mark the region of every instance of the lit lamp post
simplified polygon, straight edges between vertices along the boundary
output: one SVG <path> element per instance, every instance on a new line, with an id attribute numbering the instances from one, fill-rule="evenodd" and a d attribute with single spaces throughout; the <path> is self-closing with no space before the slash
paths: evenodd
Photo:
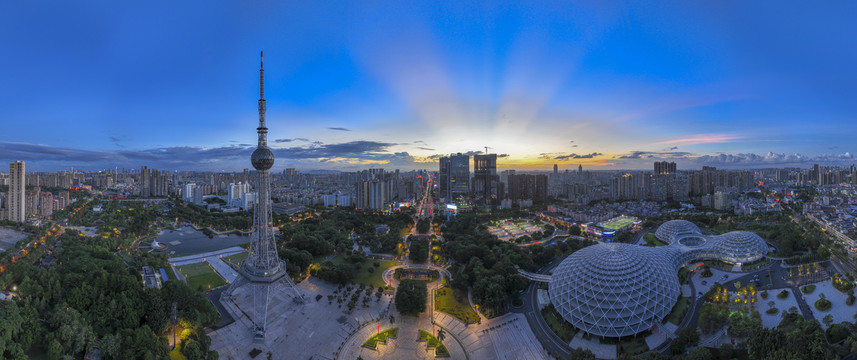
<path id="1" fill-rule="evenodd" d="M 171 323 L 173 326 L 173 348 L 177 347 L 176 346 L 176 339 L 175 341 L 176 333 L 176 327 L 178 323 L 177 310 L 177 302 L 173 302 L 172 304 L 171 319 Z"/>

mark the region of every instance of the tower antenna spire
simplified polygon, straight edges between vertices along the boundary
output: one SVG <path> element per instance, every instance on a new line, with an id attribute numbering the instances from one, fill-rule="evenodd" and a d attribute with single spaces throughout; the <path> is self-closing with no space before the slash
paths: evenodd
<path id="1" fill-rule="evenodd" d="M 260 51 L 260 97 L 258 101 L 259 123 L 259 127 L 257 128 L 258 136 L 258 147 L 263 148 L 261 147 L 267 148 L 267 134 L 268 130 L 266 126 L 265 118 L 266 112 L 266 100 L 264 94 L 264 79 L 263 56 L 263 51 Z"/>

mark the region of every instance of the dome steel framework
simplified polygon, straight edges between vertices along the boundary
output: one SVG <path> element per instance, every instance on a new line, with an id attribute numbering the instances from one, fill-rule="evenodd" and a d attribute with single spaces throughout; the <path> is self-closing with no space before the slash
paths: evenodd
<path id="1" fill-rule="evenodd" d="M 703 235 L 697 226 L 686 220 L 672 220 L 661 225 L 656 231 L 656 237 L 670 245 L 662 247 L 649 247 L 618 243 L 601 243 L 584 248 L 568 256 L 554 271 L 549 283 L 550 300 L 564 319 L 576 327 L 590 334 L 606 337 L 620 337 L 636 334 L 659 324 L 670 312 L 678 299 L 680 292 L 678 269 L 691 262 L 703 259 L 713 259 L 735 264 L 755 262 L 765 256 L 769 249 L 765 241 L 754 233 L 743 231 L 732 232 L 722 235 Z"/>
<path id="2" fill-rule="evenodd" d="M 559 313 L 574 326 L 588 333 L 610 337 L 620 337 L 635 334 L 650 328 L 661 321 L 671 310 L 680 292 L 676 270 L 664 253 L 653 249 L 618 243 L 594 245 L 576 252 L 563 261 L 554 272 L 549 287 L 551 301 Z"/>

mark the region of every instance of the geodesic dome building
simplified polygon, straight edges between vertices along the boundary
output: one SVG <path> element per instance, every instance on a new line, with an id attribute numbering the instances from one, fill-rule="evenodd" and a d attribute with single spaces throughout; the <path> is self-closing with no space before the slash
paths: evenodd
<path id="1" fill-rule="evenodd" d="M 690 221 L 682 220 L 670 220 L 659 226 L 654 235 L 660 240 L 668 244 L 672 244 L 677 240 L 684 236 L 691 235 L 700 235 L 701 232 L 697 226 Z"/>
<path id="2" fill-rule="evenodd" d="M 718 239 L 712 246 L 718 254 L 721 261 L 744 264 L 753 262 L 759 260 L 768 252 L 769 248 L 767 244 L 761 237 L 754 233 L 746 231 L 734 231 L 719 236 Z"/>
<path id="3" fill-rule="evenodd" d="M 554 271 L 549 284 L 550 299 L 559 313 L 574 326 L 590 334 L 608 337 L 618 337 L 636 334 L 659 324 L 671 310 L 678 298 L 680 290 L 676 269 L 671 258 L 672 253 L 651 248 L 619 243 L 600 243 L 580 250 L 567 257 Z"/>

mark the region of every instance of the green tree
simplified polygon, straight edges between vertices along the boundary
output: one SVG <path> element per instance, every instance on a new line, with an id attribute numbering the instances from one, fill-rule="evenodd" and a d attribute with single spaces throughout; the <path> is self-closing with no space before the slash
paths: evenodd
<path id="1" fill-rule="evenodd" d="M 826 326 L 828 329 L 832 325 L 834 320 L 832 314 L 828 314 L 823 317 L 822 321 Z"/>
<path id="2" fill-rule="evenodd" d="M 7 352 L 7 348 L 14 347 L 15 342 L 14 340 L 23 330 L 24 319 L 21 315 L 16 302 L 2 301 L 4 302 L 0 302 L 0 356 Z"/>
<path id="3" fill-rule="evenodd" d="M 56 339 L 52 339 L 48 345 L 47 352 L 48 357 L 52 359 L 59 359 L 63 357 L 65 350 L 60 342 Z"/>
<path id="4" fill-rule="evenodd" d="M 577 348 L 570 351 L 569 359 L 591 360 L 595 360 L 596 358 L 594 354 L 591 350 L 587 349 L 579 348 Z"/>
<path id="5" fill-rule="evenodd" d="M 731 360 L 733 357 L 734 349 L 732 344 L 730 343 L 725 343 L 720 346 L 719 351 L 719 356 L 720 360 Z"/>
<path id="6" fill-rule="evenodd" d="M 400 313 L 414 315 L 424 311 L 426 306 L 427 289 L 424 282 L 416 280 L 402 280 L 397 288 L 395 298 L 395 304 Z"/>
<path id="7" fill-rule="evenodd" d="M 700 346 L 691 350 L 688 354 L 684 359 L 687 360 L 709 360 L 713 358 L 711 352 L 707 347 Z"/>
<path id="8" fill-rule="evenodd" d="M 409 257 L 413 262 L 418 263 L 424 263 L 428 256 L 428 252 L 429 242 L 427 238 L 421 237 L 413 237 L 410 242 Z"/>

